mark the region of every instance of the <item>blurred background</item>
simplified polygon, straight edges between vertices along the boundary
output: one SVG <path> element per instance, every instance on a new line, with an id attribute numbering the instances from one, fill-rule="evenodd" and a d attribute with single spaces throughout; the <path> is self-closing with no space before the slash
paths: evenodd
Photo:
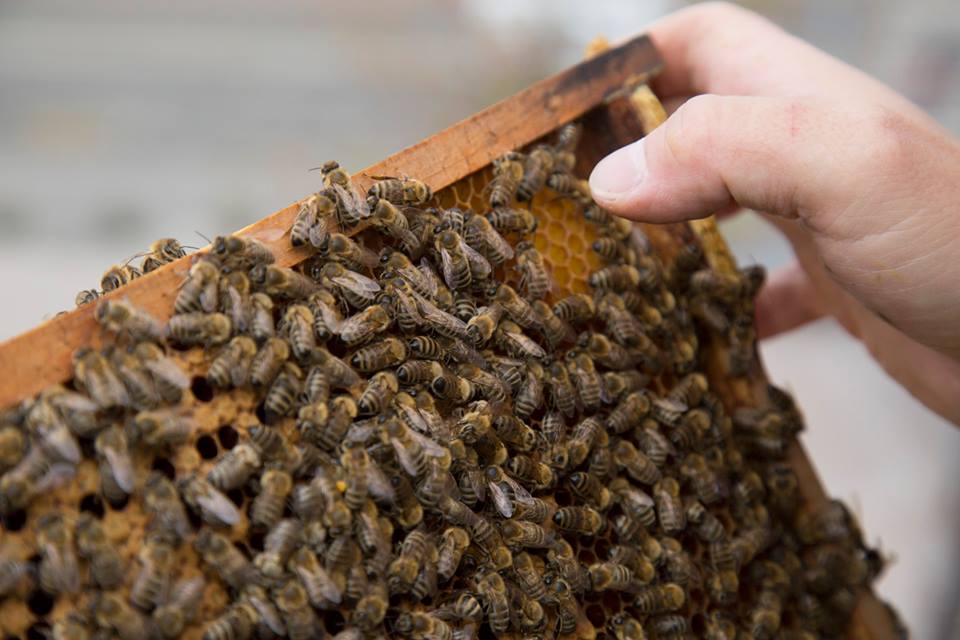
<path id="1" fill-rule="evenodd" d="M 77 290 L 96 286 L 103 271 L 166 235 L 200 246 L 206 237 L 235 230 L 316 190 L 319 177 L 306 171 L 333 157 L 355 171 L 580 59 L 585 44 L 599 33 L 614 39 L 630 35 L 655 18 L 686 3 L 667 0 L 417 0 L 387 4 L 364 0 L 341 3 L 298 0 L 131 3 L 121 0 L 0 2 L 0 273 L 8 299 L 0 319 L 0 340 L 12 336 L 72 305 Z M 872 363 L 863 349 L 831 321 L 821 321 L 763 344 L 762 353 L 772 379 L 797 395 L 809 421 L 804 440 L 830 492 L 855 506 L 871 539 L 893 559 L 878 589 L 897 606 L 917 638 L 960 637 L 957 612 L 960 560 L 960 432 L 920 406 Z M 920 104 L 955 132 L 960 131 L 960 17 L 955 0 L 756 0 L 744 3 L 818 46 L 876 75 Z M 790 260 L 788 245 L 759 221 L 744 216 L 725 228 L 740 259 L 776 268 Z"/>

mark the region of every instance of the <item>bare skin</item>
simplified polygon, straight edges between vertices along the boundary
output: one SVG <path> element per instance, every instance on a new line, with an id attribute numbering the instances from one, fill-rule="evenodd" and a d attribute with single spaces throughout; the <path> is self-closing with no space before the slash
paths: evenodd
<path id="1" fill-rule="evenodd" d="M 790 240 L 797 263 L 771 275 L 756 304 L 760 337 L 773 336 L 830 313 L 853 335 L 862 341 L 883 368 L 929 408 L 960 425 L 960 142 L 912 103 L 879 82 L 790 35 L 753 13 L 723 3 L 698 5 L 666 17 L 649 30 L 666 60 L 666 69 L 654 87 L 673 115 L 643 140 L 616 151 L 596 166 L 590 181 L 597 202 L 625 217 L 652 222 L 672 222 L 731 212 L 740 207 L 761 211 Z"/>

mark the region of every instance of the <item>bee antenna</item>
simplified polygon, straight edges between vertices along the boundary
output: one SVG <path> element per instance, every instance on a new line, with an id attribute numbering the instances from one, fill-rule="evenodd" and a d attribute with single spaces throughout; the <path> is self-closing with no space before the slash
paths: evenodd
<path id="1" fill-rule="evenodd" d="M 203 239 L 209 244 L 212 244 L 212 242 L 209 237 L 208 237 L 199 231 L 195 230 L 194 233 L 195 233 Z"/>

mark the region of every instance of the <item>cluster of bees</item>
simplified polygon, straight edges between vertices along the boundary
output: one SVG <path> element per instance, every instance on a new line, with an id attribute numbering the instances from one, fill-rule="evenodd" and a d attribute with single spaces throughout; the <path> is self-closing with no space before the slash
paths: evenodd
<path id="1" fill-rule="evenodd" d="M 80 306 L 97 300 L 104 294 L 115 290 L 127 284 L 133 280 L 162 266 L 187 255 L 187 250 L 179 241 L 173 238 L 163 238 L 153 242 L 147 252 L 137 255 L 133 258 L 142 258 L 139 266 L 131 264 L 132 259 L 127 261 L 123 264 L 113 265 L 106 270 L 101 279 L 100 288 L 81 290 L 75 297 L 76 306 Z"/>
<path id="2" fill-rule="evenodd" d="M 78 350 L 72 385 L 52 387 L 5 416 L 0 432 L 0 514 L 6 527 L 19 517 L 33 520 L 35 556 L 0 559 L 0 598 L 39 592 L 53 598 L 87 597 L 40 634 L 55 638 L 176 638 L 197 627 L 208 640 L 408 637 L 420 640 L 466 640 L 482 637 L 712 638 L 810 638 L 840 636 L 850 617 L 858 589 L 877 577 L 882 564 L 840 502 L 814 510 L 800 503 L 797 479 L 785 460 L 787 446 L 803 424 L 790 396 L 771 385 L 763 406 L 725 407 L 702 373 L 705 345 L 721 340 L 727 346 L 729 375 L 743 375 L 753 360 L 752 300 L 764 275 L 754 267 L 731 275 L 711 269 L 693 237 L 667 265 L 642 230 L 597 208 L 573 170 L 580 128 L 571 124 L 553 142 L 497 159 L 486 193 L 488 212 L 431 207 L 432 191 L 415 178 L 381 178 L 361 197 L 337 162 L 322 166 L 324 188 L 303 202 L 290 232 L 291 243 L 316 251 L 295 269 L 278 266 L 264 245 L 240 236 L 219 237 L 193 262 L 166 326 L 121 298 L 98 302 L 95 318 L 116 340 L 104 350 Z M 205 472 L 136 474 L 140 458 L 168 457 L 197 440 L 198 428 L 185 400 L 196 393 L 174 350 L 202 348 L 211 402 L 239 394 L 254 398 L 256 418 Z M 589 293 L 555 294 L 548 261 L 535 246 L 538 217 L 531 202 L 539 192 L 574 203 L 598 233 L 592 249 L 604 265 L 588 275 Z M 149 520 L 135 562 L 126 561 L 108 541 L 96 512 L 76 517 L 27 511 L 33 499 L 69 481 L 83 457 L 96 460 L 102 502 L 113 511 L 137 501 Z M 200 605 L 214 582 L 228 597 L 208 619 L 200 619 Z M 199 556 L 203 573 L 180 573 L 185 548 Z"/>

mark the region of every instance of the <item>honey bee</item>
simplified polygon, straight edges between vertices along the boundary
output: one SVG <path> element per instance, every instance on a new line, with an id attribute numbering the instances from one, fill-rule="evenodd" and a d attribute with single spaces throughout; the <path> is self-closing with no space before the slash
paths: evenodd
<path id="1" fill-rule="evenodd" d="M 401 635 L 424 640 L 453 640 L 453 631 L 446 622 L 428 613 L 414 611 L 401 613 L 396 620 L 395 629 Z"/>
<path id="2" fill-rule="evenodd" d="M 186 255 L 186 250 L 175 238 L 161 238 L 151 244 L 150 248 L 141 265 L 144 274 L 148 273 L 164 265 L 174 261 Z"/>
<path id="3" fill-rule="evenodd" d="M 131 282 L 142 275 L 140 270 L 128 264 L 124 265 L 116 265 L 112 266 L 103 274 L 100 285 L 103 292 L 106 293 L 113 291 Z"/>
<path id="4" fill-rule="evenodd" d="M 275 324 L 273 314 L 274 303 L 270 296 L 261 292 L 255 292 L 250 297 L 250 317 L 248 322 L 251 336 L 258 342 L 263 342 L 275 335 Z"/>
<path id="5" fill-rule="evenodd" d="M 192 530 L 176 487 L 164 476 L 157 472 L 151 472 L 147 477 L 143 491 L 143 506 L 150 519 L 151 528 L 164 532 L 168 532 L 182 539 Z"/>
<path id="6" fill-rule="evenodd" d="M 524 160 L 524 173 L 517 189 L 517 200 L 528 203 L 533 197 L 544 185 L 554 166 L 554 156 L 550 148 L 545 145 L 539 145 L 530 152 Z"/>
<path id="7" fill-rule="evenodd" d="M 433 544 L 429 536 L 421 529 L 415 529 L 406 536 L 401 546 L 399 554 L 390 564 L 388 571 L 387 585 L 391 593 L 406 593 L 411 589 Z"/>
<path id="8" fill-rule="evenodd" d="M 527 358 L 540 359 L 546 357 L 546 351 L 531 338 L 524 334 L 520 326 L 509 320 L 502 320 L 496 330 L 494 336 L 496 342 L 510 354 L 520 358 Z"/>
<path id="9" fill-rule="evenodd" d="M 75 547 L 73 532 L 61 515 L 49 513 L 40 517 L 36 523 L 36 543 L 41 555 L 38 571 L 38 581 L 43 590 L 50 594 L 64 594 L 77 593 L 80 588 L 79 564 Z"/>
<path id="10" fill-rule="evenodd" d="M 557 631 L 561 634 L 567 634 L 572 633 L 576 630 L 579 613 L 579 608 L 570 585 L 567 581 L 562 578 L 558 578 L 551 581 L 549 585 L 550 591 L 549 597 L 555 604 L 557 608 Z"/>
<path id="11" fill-rule="evenodd" d="M 134 418 L 130 428 L 130 435 L 136 441 L 154 449 L 163 449 L 175 447 L 187 441 L 194 431 L 194 425 L 190 419 L 169 409 L 150 411 L 141 411 Z"/>
<path id="12" fill-rule="evenodd" d="M 209 259 L 203 258 L 194 263 L 189 270 L 189 274 L 178 292 L 174 305 L 174 310 L 176 314 L 201 312 L 210 313 L 216 311 L 219 300 L 219 280 L 220 276 L 217 264 Z"/>
<path id="13" fill-rule="evenodd" d="M 547 369 L 547 378 L 549 385 L 551 404 L 562 414 L 568 417 L 572 416 L 577 409 L 578 395 L 572 379 L 566 366 L 560 361 L 554 361 Z"/>
<path id="14" fill-rule="evenodd" d="M 612 495 L 609 489 L 596 476 L 589 472 L 578 471 L 571 474 L 568 478 L 568 482 L 572 492 L 590 505 L 601 511 L 605 510 L 611 505 L 612 499 Z"/>
<path id="15" fill-rule="evenodd" d="M 750 624 L 750 633 L 755 637 L 773 637 L 781 626 L 782 599 L 778 594 L 769 590 L 763 590 L 757 597 L 757 605 L 749 612 Z"/>
<path id="16" fill-rule="evenodd" d="M 597 409 L 606 395 L 602 385 L 603 381 L 600 375 L 596 370 L 593 360 L 588 354 L 571 351 L 568 355 L 570 376 L 574 383 L 581 403 L 588 409 Z"/>
<path id="17" fill-rule="evenodd" d="M 161 401 L 155 385 L 151 377 L 139 359 L 129 352 L 111 345 L 103 353 L 108 356 L 115 373 L 127 389 L 129 404 L 135 409 L 147 409 L 157 407 Z"/>
<path id="18" fill-rule="evenodd" d="M 542 571 L 539 571 L 531 556 L 525 552 L 513 555 L 513 569 L 519 585 L 526 596 L 535 600 L 543 601 L 546 596 L 546 586 L 543 581 L 543 576 Z"/>
<path id="19" fill-rule="evenodd" d="M 487 259 L 467 244 L 457 232 L 450 229 L 441 232 L 435 239 L 435 248 L 441 258 L 443 278 L 449 288 L 455 291 L 466 289 L 475 280 L 482 280 L 490 275 L 492 268 Z"/>
<path id="20" fill-rule="evenodd" d="M 295 247 L 304 246 L 310 242 L 311 236 L 320 237 L 329 232 L 329 223 L 337 213 L 337 205 L 336 194 L 326 189 L 311 195 L 300 203 L 294 222 L 290 230 L 291 245 Z"/>
<path id="21" fill-rule="evenodd" d="M 182 396 L 182 391 L 189 387 L 189 379 L 176 363 L 165 355 L 163 349 L 153 342 L 144 341 L 137 344 L 134 350 L 134 354 L 149 372 L 153 379 L 162 402 L 169 404 L 175 404 L 179 402 Z"/>
<path id="22" fill-rule="evenodd" d="M 231 606 L 205 627 L 203 640 L 238 640 L 249 639 L 253 634 L 257 616 L 256 612 L 250 604 L 245 602 L 241 602 Z"/>
<path id="23" fill-rule="evenodd" d="M 569 198 L 581 205 L 588 206 L 593 202 L 588 180 L 580 179 L 569 173 L 555 172 L 548 177 L 546 184 L 552 189 L 561 195 Z"/>
<path id="24" fill-rule="evenodd" d="M 397 380 L 405 386 L 412 386 L 430 381 L 442 374 L 442 365 L 438 362 L 434 360 L 408 360 L 399 366 L 396 373 Z"/>
<path id="25" fill-rule="evenodd" d="M 134 306 L 127 301 L 115 300 L 105 300 L 98 305 L 94 314 L 98 323 L 106 329 L 134 341 L 147 340 L 162 342 L 163 334 L 161 324 L 147 312 Z"/>
<path id="26" fill-rule="evenodd" d="M 357 402 L 357 415 L 366 416 L 380 414 L 392 401 L 399 388 L 398 378 L 399 370 L 397 375 L 392 372 L 381 372 L 374 375 L 370 380 Z"/>
<path id="27" fill-rule="evenodd" d="M 477 312 L 467 323 L 466 330 L 466 334 L 468 338 L 475 346 L 479 347 L 487 343 L 493 335 L 504 313 L 504 309 L 499 305 L 493 304 L 480 308 Z"/>
<path id="28" fill-rule="evenodd" d="M 619 344 L 610 340 L 606 335 L 595 333 L 589 333 L 584 335 L 583 347 L 585 347 L 587 354 L 597 362 L 608 369 L 619 370 L 625 370 L 633 368 L 636 364 L 635 355 Z"/>
<path id="29" fill-rule="evenodd" d="M 489 203 L 492 208 L 504 207 L 512 203 L 517 194 L 517 190 L 524 173 L 523 155 L 516 152 L 509 152 L 493 161 L 493 177 L 489 185 Z"/>
<path id="30" fill-rule="evenodd" d="M 142 610 L 148 611 L 166 601 L 176 558 L 172 545 L 160 539 L 148 539 L 138 552 L 137 556 L 141 566 L 131 588 L 130 599 L 133 604 Z"/>
<path id="31" fill-rule="evenodd" d="M 0 428 L 0 474 L 16 466 L 20 463 L 27 451 L 28 447 L 27 437 L 22 429 L 14 425 L 2 425 Z"/>
<path id="32" fill-rule="evenodd" d="M 259 453 L 255 447 L 248 443 L 240 443 L 218 459 L 215 465 L 207 475 L 207 480 L 215 487 L 223 491 L 227 491 L 243 486 L 252 475 L 260 469 L 262 462 Z"/>
<path id="33" fill-rule="evenodd" d="M 684 460 L 680 469 L 681 475 L 691 483 L 699 499 L 706 504 L 714 504 L 723 498 L 724 488 L 714 471 L 708 466 L 704 457 L 696 453 L 691 453 Z"/>
<path id="34" fill-rule="evenodd" d="M 275 259 L 273 253 L 265 246 L 256 240 L 235 235 L 216 237 L 212 244 L 212 250 L 225 267 L 238 270 L 247 269 L 259 265 L 264 265 L 273 263 Z"/>
<path id="35" fill-rule="evenodd" d="M 397 241 L 405 253 L 411 256 L 417 256 L 421 250 L 421 239 L 411 231 L 408 219 L 394 204 L 385 199 L 379 199 L 373 209 L 371 221 L 378 228 L 388 237 Z"/>
<path id="36" fill-rule="evenodd" d="M 385 583 L 381 580 L 371 581 L 368 591 L 357 603 L 353 611 L 351 622 L 364 631 L 371 631 L 382 622 L 387 613 L 389 597 Z"/>
<path id="37" fill-rule="evenodd" d="M 652 485 L 661 480 L 661 472 L 646 455 L 639 451 L 629 442 L 621 439 L 613 448 L 613 454 L 614 460 L 619 467 L 625 470 L 630 477 L 643 484 Z"/>
<path id="38" fill-rule="evenodd" d="M 549 547 L 553 542 L 553 536 L 537 523 L 527 521 L 510 519 L 503 522 L 500 529 L 504 542 L 507 546 L 515 549 L 522 548 L 535 548 L 544 549 Z"/>
<path id="39" fill-rule="evenodd" d="M 250 368 L 254 357 L 257 353 L 257 346 L 253 339 L 246 336 L 235 336 L 228 344 L 223 347 L 211 364 L 206 377 L 216 388 L 223 389 L 245 386 L 249 380 Z"/>
<path id="40" fill-rule="evenodd" d="M 351 356 L 349 362 L 355 368 L 364 372 L 372 372 L 398 365 L 406 360 L 408 351 L 406 345 L 402 340 L 390 337 L 356 350 Z"/>
<path id="41" fill-rule="evenodd" d="M 501 234 L 508 233 L 517 233 L 521 235 L 525 235 L 533 233 L 538 228 L 538 222 L 536 216 L 528 210 L 524 209 L 515 209 L 505 205 L 504 207 L 496 208 L 486 216 L 491 225 Z"/>
<path id="42" fill-rule="evenodd" d="M 405 205 L 418 206 L 422 205 L 432 198 L 433 193 L 430 187 L 421 181 L 412 178 L 402 177 L 404 178 L 375 176 L 376 182 L 369 188 L 367 201 L 370 206 L 375 206 L 377 201 L 383 199 L 393 204 L 401 206 Z"/>
<path id="43" fill-rule="evenodd" d="M 301 547 L 292 554 L 288 563 L 289 570 L 298 578 L 304 589 L 311 604 L 320 609 L 330 609 L 341 603 L 343 598 L 343 591 L 334 578 L 318 561 L 317 556 L 306 547 Z"/>
<path id="44" fill-rule="evenodd" d="M 638 593 L 632 605 L 640 612 L 646 614 L 650 614 L 675 611 L 683 607 L 686 601 L 686 595 L 684 589 L 679 585 L 671 583 L 648 587 Z"/>
<path id="45" fill-rule="evenodd" d="M 609 431 L 619 434 L 627 431 L 637 426 L 647 414 L 650 408 L 650 401 L 648 395 L 643 391 L 634 391 L 625 396 L 611 412 L 607 417 L 606 426 Z"/>
<path id="46" fill-rule="evenodd" d="M 666 533 L 673 533 L 681 531 L 686 527 L 686 515 L 680 500 L 680 488 L 678 483 L 674 478 L 665 477 L 654 485 L 654 499 L 656 503 L 658 516 L 661 526 Z"/>
<path id="47" fill-rule="evenodd" d="M 178 487 L 184 502 L 201 516 L 205 522 L 213 526 L 231 527 L 240 522 L 240 513 L 234 505 L 228 498 L 205 479 L 195 475 L 190 475 L 178 481 Z"/>
<path id="48" fill-rule="evenodd" d="M 282 367 L 270 387 L 264 399 L 264 406 L 265 422 L 271 424 L 288 415 L 292 409 L 301 390 L 303 375 L 301 370 L 295 363 L 287 361 L 283 363 Z"/>
<path id="49" fill-rule="evenodd" d="M 637 288 L 640 284 L 641 280 L 641 275 L 637 268 L 629 265 L 612 265 L 600 269 L 591 273 L 588 278 L 588 284 L 594 288 L 600 290 L 620 292 Z"/>
<path id="50" fill-rule="evenodd" d="M 100 298 L 102 294 L 98 289 L 90 289 L 86 290 L 82 290 L 75 295 L 75 306 L 79 307 L 83 305 L 88 304 Z"/>
<path id="51" fill-rule="evenodd" d="M 251 282 L 261 289 L 263 293 L 269 296 L 282 299 L 295 299 L 306 298 L 319 289 L 318 285 L 308 277 L 294 270 L 269 264 L 261 264 L 250 270 L 249 275 Z M 251 300 L 256 304 L 255 293 Z"/>
<path id="52" fill-rule="evenodd" d="M 349 389 L 360 383 L 360 377 L 347 363 L 333 355 L 327 350 L 319 347 L 313 358 L 314 362 L 321 366 L 329 380 L 329 384 L 333 387 L 340 388 Z"/>
<path id="53" fill-rule="evenodd" d="M 312 640 L 320 635 L 320 622 L 311 606 L 307 592 L 297 580 L 289 580 L 273 594 L 273 599 L 282 614 L 288 637 L 292 640 Z"/>
<path id="54" fill-rule="evenodd" d="M 331 328 L 332 332 L 339 336 L 343 342 L 350 346 L 361 344 L 369 341 L 384 331 L 390 326 L 393 319 L 382 304 L 376 304 L 367 307 L 356 314 L 338 324 L 333 324 L 332 319 L 328 324 Z"/>
<path id="55" fill-rule="evenodd" d="M 161 637 L 171 640 L 179 637 L 185 627 L 195 620 L 199 612 L 199 605 L 206 584 L 202 577 L 197 577 L 181 579 L 172 588 L 168 601 L 154 611 L 152 617 L 154 623 Z"/>
<path id="56" fill-rule="evenodd" d="M 614 616 L 609 624 L 615 640 L 645 640 L 646 636 L 642 624 L 627 613 L 621 612 Z"/>
<path id="57" fill-rule="evenodd" d="M 493 226 L 487 218 L 476 214 L 468 213 L 463 231 L 463 240 L 470 246 L 485 256 L 492 265 L 500 265 L 514 257 L 514 248 L 500 234 Z"/>
<path id="58" fill-rule="evenodd" d="M 149 637 L 147 622 L 143 615 L 130 607 L 125 601 L 118 591 L 112 592 L 97 592 L 93 595 L 90 609 L 97 624 L 100 628 L 113 630 L 117 637 L 121 640 L 138 640 Z"/>
<path id="59" fill-rule="evenodd" d="M 656 638 L 660 639 L 679 640 L 687 636 L 688 628 L 688 623 L 685 617 L 673 614 L 675 615 L 661 615 L 649 618 L 649 624 L 654 633 Z"/>
<path id="60" fill-rule="evenodd" d="M 487 615 L 488 624 L 493 632 L 497 634 L 505 633 L 510 625 L 510 605 L 507 595 L 507 588 L 501 576 L 496 573 L 486 573 L 477 580 L 476 589 L 479 596 L 484 603 Z"/>
<path id="61" fill-rule="evenodd" d="M 193 544 L 196 550 L 207 564 L 214 568 L 225 583 L 236 590 L 240 590 L 247 584 L 253 582 L 255 575 L 254 567 L 246 556 L 224 535 L 213 531 L 207 528 L 202 528 L 198 533 Z"/>
<path id="62" fill-rule="evenodd" d="M 325 283 L 332 291 L 338 291 L 345 301 L 352 307 L 356 309 L 365 309 L 374 301 L 381 288 L 378 282 L 351 269 L 338 262 L 327 262 L 322 266 L 317 274 L 321 282 Z M 318 298 L 317 303 L 322 302 L 319 306 L 325 322 L 332 331 L 337 323 L 335 319 L 334 306 L 329 302 Z"/>
<path id="63" fill-rule="evenodd" d="M 202 346 L 209 347 L 225 343 L 231 337 L 233 326 L 228 316 L 221 313 L 212 313 L 193 312 L 175 315 L 169 319 L 166 329 L 167 337 L 177 344 L 184 346 Z"/>
<path id="64" fill-rule="evenodd" d="M 85 347 L 77 350 L 73 356 L 74 377 L 80 388 L 100 407 L 106 409 L 126 406 L 130 403 L 127 391 L 107 359 L 101 353 Z"/>
<path id="65" fill-rule="evenodd" d="M 604 520 L 600 513 L 590 507 L 582 506 L 561 507 L 554 513 L 553 521 L 562 530 L 578 534 L 591 536 L 596 535 L 603 529 Z"/>
<path id="66" fill-rule="evenodd" d="M 526 367 L 526 375 L 515 399 L 514 407 L 518 415 L 523 418 L 528 417 L 539 409 L 543 403 L 544 398 L 545 376 L 544 368 L 538 362 L 530 361 Z"/>
<path id="67" fill-rule="evenodd" d="M 470 537 L 465 529 L 458 527 L 448 527 L 443 532 L 438 552 L 437 574 L 442 582 L 448 582 L 456 572 L 464 552 L 470 544 Z"/>
<path id="68" fill-rule="evenodd" d="M 324 258 L 340 264 L 349 269 L 358 270 L 372 268 L 378 264 L 378 256 L 374 253 L 349 237 L 339 233 L 332 233 L 323 237 L 320 243 L 316 245 L 320 255 Z"/>
<path id="69" fill-rule="evenodd" d="M 554 314 L 563 321 L 572 324 L 580 324 L 588 321 L 594 317 L 597 311 L 595 302 L 588 294 L 572 294 L 556 302 L 552 309 Z"/>
<path id="70" fill-rule="evenodd" d="M 266 529 L 270 529 L 281 519 L 285 504 L 293 488 L 293 479 L 287 471 L 272 468 L 265 471 L 260 478 L 260 491 L 254 499 L 250 512 L 250 520 L 252 525 Z"/>
<path id="71" fill-rule="evenodd" d="M 698 501 L 693 501 L 687 506 L 686 513 L 687 520 L 696 526 L 695 531 L 702 541 L 710 543 L 716 543 L 722 540 L 726 537 L 726 533 L 723 524 L 714 514 L 709 511 Z"/>
<path id="72" fill-rule="evenodd" d="M 290 349 L 287 342 L 279 338 L 269 338 L 252 358 L 249 368 L 249 382 L 256 389 L 268 388 L 278 376 L 290 354 Z"/>
<path id="73" fill-rule="evenodd" d="M 134 490 L 135 482 L 135 474 L 126 435 L 121 429 L 114 425 L 100 432 L 95 439 L 95 449 L 98 459 L 101 484 L 101 491 L 110 503 L 115 505 L 123 503 Z"/>

